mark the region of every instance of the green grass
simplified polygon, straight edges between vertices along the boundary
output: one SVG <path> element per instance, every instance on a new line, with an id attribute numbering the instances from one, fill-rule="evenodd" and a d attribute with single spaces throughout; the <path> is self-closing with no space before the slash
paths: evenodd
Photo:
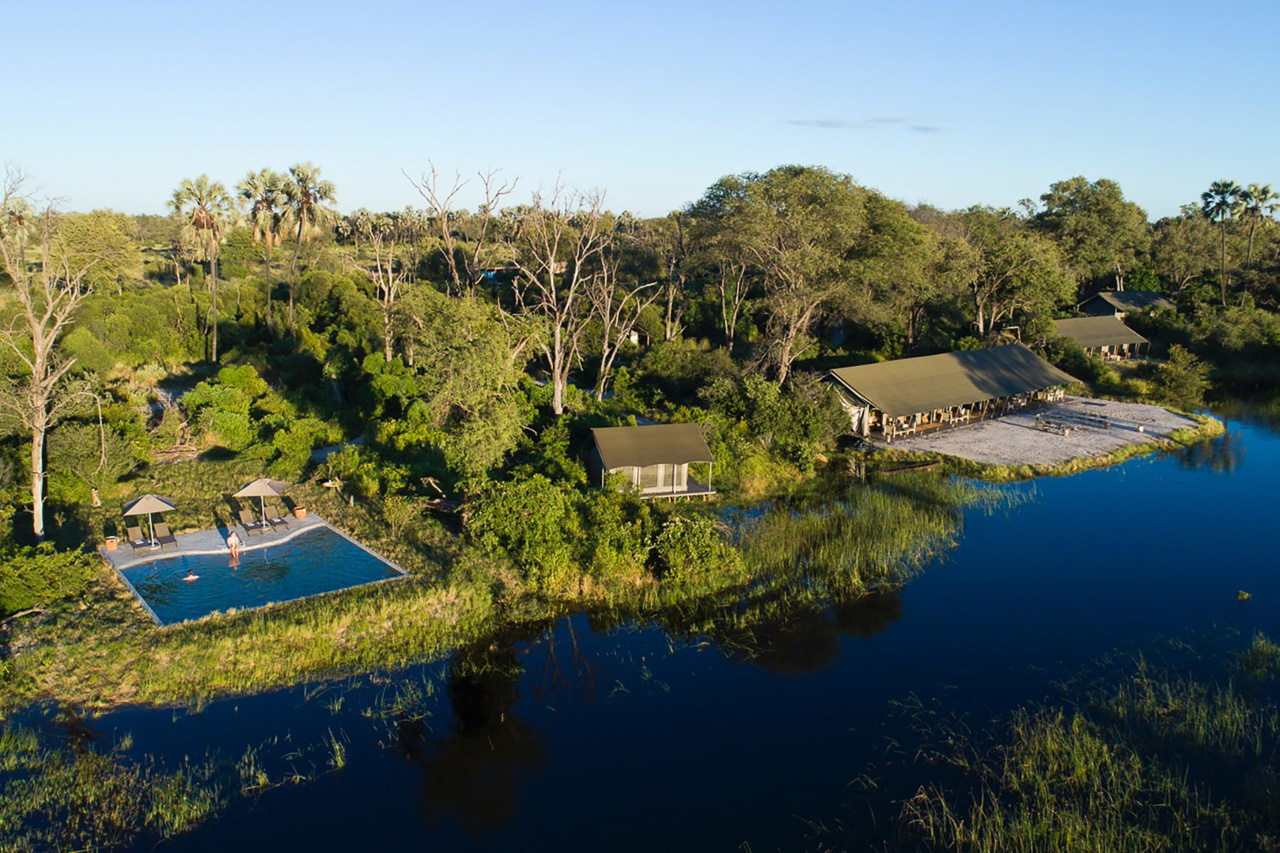
<path id="1" fill-rule="evenodd" d="M 1280 815 L 1274 805 L 1280 798 L 1280 713 L 1272 697 L 1239 690 L 1232 683 L 1194 678 L 1178 671 L 1155 668 L 1140 656 L 1120 675 L 1065 703 L 1018 709 L 985 740 L 965 732 L 932 732 L 944 746 L 945 762 L 965 770 L 967 781 L 951 786 L 927 783 L 901 807 L 902 840 L 924 850 L 985 851 L 1182 851 L 1274 849 L 1280 834 Z M 1260 653 L 1270 673 L 1277 649 L 1264 635 L 1256 635 L 1248 649 L 1215 666 L 1223 674 L 1253 665 Z"/>
<path id="2" fill-rule="evenodd" d="M 196 764 L 186 761 L 176 769 L 165 769 L 149 759 L 141 763 L 127 761 L 120 744 L 101 751 L 90 745 L 49 745 L 33 727 L 6 722 L 0 731 L 0 847 L 6 851 L 91 850 L 126 846 L 145 839 L 158 840 L 185 833 L 208 819 L 224 806 L 228 796 L 212 762 Z"/>

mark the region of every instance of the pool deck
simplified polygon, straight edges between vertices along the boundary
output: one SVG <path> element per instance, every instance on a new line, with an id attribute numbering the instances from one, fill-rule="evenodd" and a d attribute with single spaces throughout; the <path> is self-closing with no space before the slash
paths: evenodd
<path id="1" fill-rule="evenodd" d="M 320 527 L 328 527 L 346 538 L 350 538 L 330 525 L 321 517 L 309 512 L 305 518 L 300 519 L 289 517 L 289 528 L 250 535 L 241 525 L 222 526 L 212 529 L 176 534 L 177 546 L 142 548 L 135 551 L 125 542 L 121 542 L 115 551 L 109 551 L 103 546 L 98 549 L 104 559 L 118 571 L 154 560 L 182 555 L 201 554 L 228 554 L 225 539 L 233 529 L 241 541 L 240 551 L 244 552 L 279 544 L 293 538 L 303 532 Z"/>

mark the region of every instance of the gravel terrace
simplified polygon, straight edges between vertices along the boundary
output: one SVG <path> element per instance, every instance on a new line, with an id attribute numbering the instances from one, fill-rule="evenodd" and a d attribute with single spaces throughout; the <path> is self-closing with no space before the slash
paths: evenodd
<path id="1" fill-rule="evenodd" d="M 1104 456 L 1126 445 L 1147 443 L 1168 438 L 1177 430 L 1197 426 L 1194 420 L 1157 406 L 1067 396 L 1061 403 L 1014 412 L 999 418 L 951 430 L 897 439 L 887 446 L 904 451 L 928 451 L 988 464 L 1013 465 L 1057 465 L 1077 458 Z M 1069 423 L 1081 415 L 1107 416 L 1111 428 L 1073 423 L 1070 434 L 1065 436 L 1035 428 L 1036 415 Z"/>

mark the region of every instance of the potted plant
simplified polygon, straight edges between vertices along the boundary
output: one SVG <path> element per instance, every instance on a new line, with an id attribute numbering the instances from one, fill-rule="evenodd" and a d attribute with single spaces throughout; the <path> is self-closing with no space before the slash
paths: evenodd
<path id="1" fill-rule="evenodd" d="M 294 517 L 298 519 L 302 519 L 306 517 L 307 511 L 305 507 L 300 506 L 296 506 L 293 510 Z"/>

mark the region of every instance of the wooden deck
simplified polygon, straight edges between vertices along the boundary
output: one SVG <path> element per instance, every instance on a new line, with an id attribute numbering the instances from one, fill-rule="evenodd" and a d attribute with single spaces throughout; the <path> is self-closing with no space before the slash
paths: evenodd
<path id="1" fill-rule="evenodd" d="M 643 500 L 659 500 L 668 499 L 673 500 L 690 499 L 711 500 L 717 493 L 708 485 L 702 483 L 690 476 L 687 480 L 686 486 L 684 490 L 642 493 L 638 496 Z"/>

